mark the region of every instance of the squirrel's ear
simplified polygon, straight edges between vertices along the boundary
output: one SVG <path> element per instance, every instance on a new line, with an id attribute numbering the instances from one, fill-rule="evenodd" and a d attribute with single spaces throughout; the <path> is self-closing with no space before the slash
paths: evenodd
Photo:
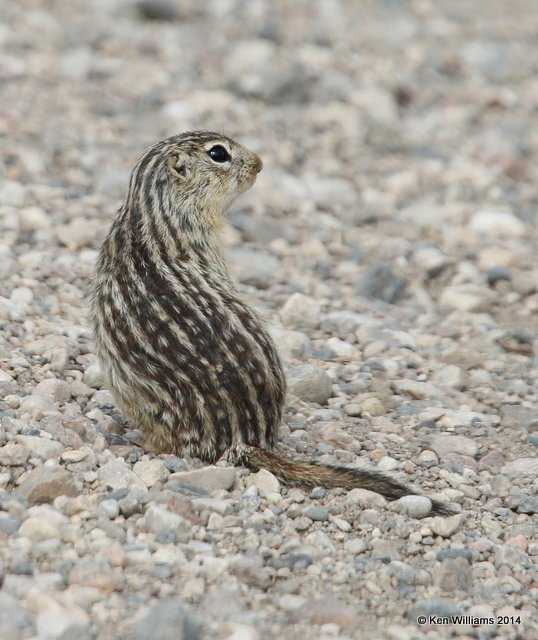
<path id="1" fill-rule="evenodd" d="M 170 156 L 168 160 L 168 167 L 172 175 L 182 181 L 186 181 L 189 177 L 188 158 L 186 155 L 173 154 L 175 155 Z"/>

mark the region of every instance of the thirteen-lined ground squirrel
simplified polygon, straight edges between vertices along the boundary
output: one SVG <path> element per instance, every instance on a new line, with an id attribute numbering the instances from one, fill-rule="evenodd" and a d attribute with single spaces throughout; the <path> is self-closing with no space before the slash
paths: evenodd
<path id="1" fill-rule="evenodd" d="M 393 499 L 415 492 L 378 472 L 327 466 L 292 460 L 271 451 L 276 441 L 285 401 L 286 383 L 278 353 L 260 318 L 243 302 L 229 276 L 221 248 L 220 234 L 223 215 L 238 195 L 250 188 L 262 166 L 259 156 L 221 134 L 203 131 L 177 135 L 152 146 L 137 162 L 131 176 L 128 194 L 101 249 L 94 281 L 91 310 L 97 354 L 108 382 L 122 411 L 143 429 L 149 446 L 159 452 L 195 456 L 211 463 L 224 456 L 253 470 L 268 469 L 286 484 L 348 488 L 363 487 Z M 433 511 L 448 514 L 448 507 L 433 500 Z"/>

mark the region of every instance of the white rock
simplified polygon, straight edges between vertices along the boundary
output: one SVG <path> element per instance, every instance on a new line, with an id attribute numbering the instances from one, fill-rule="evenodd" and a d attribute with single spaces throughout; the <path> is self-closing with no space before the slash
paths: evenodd
<path id="1" fill-rule="evenodd" d="M 421 247 L 414 252 L 412 256 L 413 261 L 422 269 L 428 272 L 433 273 L 437 272 L 447 265 L 449 261 L 447 257 L 441 250 L 436 247 Z"/>
<path id="2" fill-rule="evenodd" d="M 424 450 L 419 454 L 418 459 L 418 463 L 422 466 L 428 468 L 437 465 L 439 462 L 437 455 L 432 451 L 428 450 Z"/>
<path id="3" fill-rule="evenodd" d="M 153 486 L 158 482 L 163 482 L 166 480 L 170 473 L 161 460 L 154 459 L 152 460 L 141 460 L 135 463 L 133 470 L 136 475 L 145 483 L 148 488 Z"/>
<path id="4" fill-rule="evenodd" d="M 358 356 L 358 350 L 351 344 L 336 337 L 330 337 L 326 342 L 327 347 L 332 351 L 339 357 L 346 360 L 351 360 Z"/>
<path id="5" fill-rule="evenodd" d="M 449 453 L 455 453 L 472 457 L 476 455 L 478 451 L 478 444 L 474 441 L 464 436 L 454 435 L 442 435 L 434 438 L 431 443 L 431 448 L 440 458 Z"/>
<path id="6" fill-rule="evenodd" d="M 526 230 L 525 225 L 520 219 L 513 214 L 508 212 L 503 212 L 484 210 L 475 213 L 470 220 L 469 227 L 472 232 L 481 235 L 497 237 L 519 237 L 524 235 Z"/>
<path id="7" fill-rule="evenodd" d="M 366 542 L 361 538 L 353 538 L 347 539 L 344 543 L 344 549 L 345 551 L 354 555 L 357 555 L 364 552 L 367 548 Z"/>
<path id="8" fill-rule="evenodd" d="M 234 485 L 237 472 L 235 468 L 231 467 L 207 466 L 203 468 L 189 471 L 177 472 L 170 475 L 169 480 L 177 480 L 185 484 L 202 488 L 210 492 L 221 489 L 228 490 Z"/>
<path id="9" fill-rule="evenodd" d="M 35 543 L 50 539 L 58 539 L 60 535 L 58 527 L 47 518 L 46 517 L 30 516 L 21 525 L 19 529 L 19 534 L 30 539 Z"/>
<path id="10" fill-rule="evenodd" d="M 450 286 L 444 289 L 440 298 L 440 306 L 462 311 L 475 312 L 481 312 L 489 310 L 492 304 L 495 300 L 495 294 L 484 285 L 482 286 L 468 283 L 470 284 L 463 284 Z"/>
<path id="11" fill-rule="evenodd" d="M 51 220 L 47 213 L 42 208 L 35 206 L 27 207 L 20 210 L 19 214 L 20 218 L 20 225 L 21 231 L 35 231 L 51 227 Z"/>
<path id="12" fill-rule="evenodd" d="M 433 385 L 429 383 L 408 379 L 402 379 L 400 380 L 394 380 L 393 385 L 394 389 L 397 394 L 407 396 L 418 399 L 437 398 L 440 394 L 439 390 Z"/>
<path id="13" fill-rule="evenodd" d="M 389 507 L 390 509 L 407 515 L 414 518 L 420 518 L 424 517 L 430 513 L 432 508 L 432 502 L 428 497 L 415 495 L 406 495 L 393 502 L 390 503 Z"/>
<path id="14" fill-rule="evenodd" d="M 66 246 L 74 249 L 91 245 L 102 231 L 95 221 L 84 218 L 77 218 L 70 221 L 68 224 L 60 225 L 56 228 L 56 234 L 59 241 Z"/>
<path id="15" fill-rule="evenodd" d="M 207 530 L 219 530 L 223 528 L 224 518 L 219 513 L 214 512 L 209 515 L 207 525 Z"/>
<path id="16" fill-rule="evenodd" d="M 26 462 L 30 454 L 29 450 L 21 444 L 11 443 L 9 442 L 0 448 L 0 465 L 5 466 L 23 466 Z"/>
<path id="17" fill-rule="evenodd" d="M 257 630 L 253 627 L 249 625 L 238 623 L 227 623 L 223 631 L 224 635 L 222 640 L 260 640 L 260 636 Z"/>
<path id="18" fill-rule="evenodd" d="M 400 462 L 397 460 L 389 456 L 384 456 L 377 465 L 377 468 L 381 471 L 385 472 L 389 472 L 394 470 L 400 467 Z"/>
<path id="19" fill-rule="evenodd" d="M 83 376 L 83 380 L 85 384 L 92 388 L 100 388 L 103 384 L 103 376 L 101 367 L 99 362 L 96 360 L 87 367 L 85 371 Z"/>
<path id="20" fill-rule="evenodd" d="M 306 328 L 310 328 L 314 329 L 319 327 L 321 319 L 321 306 L 317 301 L 307 296 L 300 293 L 294 293 L 288 299 L 280 311 L 280 316 L 284 325 L 295 329 Z"/>
<path id="21" fill-rule="evenodd" d="M 37 639 L 40 640 L 89 640 L 92 636 L 90 621 L 88 615 L 79 607 L 70 606 L 69 609 L 60 607 L 47 611 L 42 611 L 38 614 L 36 619 Z"/>
<path id="22" fill-rule="evenodd" d="M 25 194 L 25 189 L 22 184 L 11 180 L 2 180 L 0 183 L 0 202 L 4 205 L 16 206 L 17 207 L 23 205 Z"/>
<path id="23" fill-rule="evenodd" d="M 272 473 L 264 469 L 262 469 L 256 473 L 250 475 L 247 479 L 246 484 L 256 486 L 259 490 L 262 496 L 264 496 L 270 493 L 280 493 L 280 482 Z"/>
<path id="24" fill-rule="evenodd" d="M 463 521 L 463 514 L 459 513 L 446 518 L 437 516 L 432 519 L 430 527 L 434 534 L 446 538 L 451 537 L 459 528 Z"/>
<path id="25" fill-rule="evenodd" d="M 144 516 L 144 524 L 147 530 L 157 534 L 167 529 L 174 531 L 180 535 L 183 540 L 190 538 L 191 530 L 191 525 L 188 520 L 158 504 L 150 504 Z"/>
<path id="26" fill-rule="evenodd" d="M 16 442 L 26 448 L 33 456 L 41 458 L 45 460 L 57 458 L 64 452 L 64 446 L 59 442 L 42 437 L 23 435 L 16 435 Z"/>
<path id="27" fill-rule="evenodd" d="M 107 518 L 112 520 L 118 517 L 120 511 L 118 501 L 113 499 L 105 499 L 100 502 L 98 506 L 98 512 Z"/>
<path id="28" fill-rule="evenodd" d="M 12 381 L 13 379 L 11 375 L 7 372 L 1 369 L 0 370 L 0 384 L 3 383 L 7 383 Z"/>
<path id="29" fill-rule="evenodd" d="M 100 484 L 104 487 L 109 487 L 113 491 L 137 489 L 147 491 L 146 486 L 143 482 L 131 469 L 126 463 L 118 459 L 113 459 L 103 465 L 97 472 Z"/>
<path id="30" fill-rule="evenodd" d="M 350 96 L 351 102 L 355 105 L 373 121 L 382 125 L 390 125 L 395 123 L 398 118 L 398 109 L 392 94 L 387 90 L 378 86 L 369 86 L 356 91 Z"/>
<path id="31" fill-rule="evenodd" d="M 40 396 L 52 402 L 57 402 L 63 405 L 71 399 L 71 387 L 66 381 L 52 378 L 48 378 L 39 383 L 35 388 L 33 392 L 34 395 Z"/>
<path id="32" fill-rule="evenodd" d="M 434 373 L 432 377 L 432 382 L 437 385 L 443 387 L 447 387 L 457 389 L 463 389 L 465 385 L 465 375 L 463 370 L 459 367 L 455 365 L 446 365 Z"/>
<path id="33" fill-rule="evenodd" d="M 304 359 L 312 353 L 312 344 L 308 336 L 301 332 L 297 331 L 287 330 L 276 327 L 270 327 L 270 333 L 276 345 L 279 352 L 284 358 L 299 359 Z"/>
<path id="34" fill-rule="evenodd" d="M 351 505 L 358 505 L 362 507 L 384 507 L 387 503 L 386 499 L 381 494 L 364 489 L 357 488 L 350 490 L 344 501 Z"/>

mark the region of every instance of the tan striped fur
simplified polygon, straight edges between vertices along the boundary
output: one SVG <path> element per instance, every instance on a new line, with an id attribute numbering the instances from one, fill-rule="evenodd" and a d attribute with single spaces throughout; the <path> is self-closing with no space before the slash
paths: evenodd
<path id="1" fill-rule="evenodd" d="M 275 446 L 285 401 L 286 383 L 278 353 L 260 318 L 241 299 L 228 273 L 221 247 L 220 232 L 224 213 L 238 196 L 252 186 L 262 165 L 257 155 L 219 133 L 200 131 L 176 135 L 149 148 L 136 163 L 130 180 L 128 194 L 102 246 L 92 287 L 91 314 L 96 350 L 107 381 L 122 411 L 144 430 L 149 446 L 159 452 L 195 456 L 212 463 L 223 456 L 254 469 L 267 468 L 289 485 L 365 487 L 393 499 L 414 492 L 380 473 L 293 461 L 268 450 Z M 447 514 L 450 509 L 434 501 L 434 511 Z"/>

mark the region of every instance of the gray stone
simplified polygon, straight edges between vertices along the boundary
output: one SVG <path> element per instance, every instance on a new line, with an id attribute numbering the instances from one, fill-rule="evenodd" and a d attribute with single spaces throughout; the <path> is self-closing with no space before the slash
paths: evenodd
<path id="1" fill-rule="evenodd" d="M 538 496 L 529 496 L 523 499 L 520 503 L 517 508 L 518 513 L 530 514 L 534 514 L 538 513 Z"/>
<path id="2" fill-rule="evenodd" d="M 441 458 L 449 453 L 455 453 L 471 457 L 477 456 L 478 448 L 478 444 L 469 438 L 464 436 L 452 435 L 442 435 L 433 439 L 430 445 L 432 450 Z"/>
<path id="3" fill-rule="evenodd" d="M 214 498 L 208 498 L 204 497 L 202 498 L 196 498 L 191 501 L 193 508 L 199 511 L 205 510 L 209 511 L 213 511 L 221 515 L 228 515 L 233 511 L 232 506 L 229 502 L 225 500 L 221 500 Z"/>
<path id="4" fill-rule="evenodd" d="M 182 598 L 171 597 L 163 599 L 152 606 L 144 618 L 137 624 L 134 634 L 135 640 L 175 640 L 197 640 L 202 639 L 200 622 L 190 613 Z"/>
<path id="5" fill-rule="evenodd" d="M 310 339 L 303 332 L 282 329 L 275 327 L 270 327 L 270 334 L 277 347 L 278 351 L 282 357 L 289 359 L 296 359 L 303 360 L 312 354 L 312 345 Z"/>
<path id="6" fill-rule="evenodd" d="M 369 327 L 378 325 L 379 321 L 368 316 L 346 310 L 342 311 L 336 311 L 328 313 L 323 319 L 321 325 L 321 329 L 327 334 L 336 334 L 343 339 L 354 332 L 359 327 L 364 326 Z"/>
<path id="7" fill-rule="evenodd" d="M 18 600 L 4 590 L 0 591 L 0 638 L 7 640 L 17 640 L 29 637 L 29 628 L 32 624 L 32 618 L 28 612 L 22 607 Z"/>
<path id="8" fill-rule="evenodd" d="M 407 585 L 414 585 L 416 578 L 416 574 L 412 567 L 404 562 L 393 560 L 387 565 L 387 571 L 390 575 L 395 577 L 398 583 L 398 586 Z"/>
<path id="9" fill-rule="evenodd" d="M 324 625 L 333 623 L 338 625 L 342 629 L 350 631 L 357 629 L 360 625 L 361 619 L 355 608 L 340 601 L 332 596 L 327 595 L 322 599 L 310 599 L 301 606 L 295 609 L 290 615 L 291 622 L 297 624 Z"/>
<path id="10" fill-rule="evenodd" d="M 510 544 L 504 544 L 496 549 L 494 563 L 496 567 L 503 565 L 507 565 L 512 568 L 521 566 L 525 568 L 530 566 L 531 563 L 528 554 L 518 546 Z"/>
<path id="11" fill-rule="evenodd" d="M 26 189 L 21 183 L 11 180 L 3 179 L 5 180 L 0 181 L 0 201 L 4 205 L 10 205 L 19 207 L 23 205 L 25 196 Z"/>
<path id="12" fill-rule="evenodd" d="M 529 457 L 527 458 L 518 458 L 506 464 L 501 468 L 501 472 L 508 475 L 538 477 L 538 457 Z"/>
<path id="13" fill-rule="evenodd" d="M 160 505 L 154 504 L 150 504 L 144 516 L 143 525 L 146 529 L 157 535 L 166 530 L 173 531 L 181 542 L 187 542 L 191 537 L 191 522 L 177 514 L 172 512 Z"/>
<path id="14" fill-rule="evenodd" d="M 20 518 L 15 518 L 7 516 L 5 517 L 0 517 L 0 531 L 8 535 L 12 535 L 17 532 L 20 526 L 21 522 Z"/>
<path id="15" fill-rule="evenodd" d="M 538 431 L 538 408 L 519 405 L 501 405 L 501 425 L 503 429 L 510 430 L 519 430 L 524 429 L 533 432 Z"/>
<path id="16" fill-rule="evenodd" d="M 302 365 L 291 369 L 288 371 L 288 378 L 289 392 L 306 402 L 312 402 L 324 405 L 333 394 L 332 380 L 324 371 L 313 365 Z"/>
<path id="17" fill-rule="evenodd" d="M 472 585 L 472 569 L 467 559 L 463 557 L 447 558 L 434 570 L 434 581 L 439 588 L 444 591 L 451 591 L 458 590 L 467 591 Z"/>
<path id="18" fill-rule="evenodd" d="M 438 465 L 439 461 L 438 457 L 433 451 L 429 450 L 423 450 L 419 455 L 417 460 L 420 465 L 427 468 Z"/>
<path id="19" fill-rule="evenodd" d="M 441 549 L 436 555 L 436 560 L 442 561 L 448 558 L 452 559 L 462 557 L 466 559 L 470 562 L 472 561 L 473 555 L 472 551 L 468 549 L 464 548 L 449 548 L 447 549 Z"/>
<path id="20" fill-rule="evenodd" d="M 79 495 L 81 488 L 76 481 L 72 473 L 59 467 L 51 467 L 41 466 L 35 468 L 28 474 L 20 485 L 14 489 L 13 493 L 22 497 L 32 504 L 36 504 L 52 502 L 57 496 L 75 496 Z"/>
<path id="21" fill-rule="evenodd" d="M 56 405 L 42 396 L 31 395 L 22 398 L 19 407 L 20 414 L 30 414 L 35 420 L 41 420 L 45 414 L 58 409 Z"/>
<path id="22" fill-rule="evenodd" d="M 136 5 L 141 17 L 147 20 L 164 21 L 174 21 L 179 19 L 179 16 L 177 4 L 171 0 L 139 0 Z"/>
<path id="23" fill-rule="evenodd" d="M 368 547 L 366 543 L 363 539 L 359 538 L 353 538 L 345 540 L 344 544 L 344 548 L 346 552 L 356 555 L 363 553 Z"/>
<path id="24" fill-rule="evenodd" d="M 322 506 L 309 506 L 304 510 L 304 515 L 314 521 L 328 521 L 329 517 L 329 512 L 327 508 Z"/>
<path id="25" fill-rule="evenodd" d="M 227 490 L 231 489 L 235 482 L 237 472 L 235 468 L 229 467 L 208 466 L 203 468 L 194 470 L 174 473 L 168 478 L 171 480 L 177 480 L 187 485 L 191 485 L 202 488 L 209 492 L 215 491 L 220 489 Z"/>
<path id="26" fill-rule="evenodd" d="M 391 268 L 387 263 L 381 261 L 373 264 L 369 265 L 362 276 L 358 286 L 359 292 L 366 297 L 380 299 L 386 302 L 394 304 L 401 298 L 405 289 L 405 281 L 394 273 Z"/>
<path id="27" fill-rule="evenodd" d="M 235 248 L 228 250 L 228 258 L 230 262 L 230 271 L 234 278 L 238 279 L 242 283 L 250 285 L 262 289 L 266 289 L 269 285 L 279 267 L 279 260 L 273 255 L 242 248 Z"/>
<path id="28" fill-rule="evenodd" d="M 459 615 L 461 614 L 461 609 L 457 606 L 440 598 L 436 598 L 431 600 L 418 600 L 413 606 L 409 608 L 406 615 L 407 619 L 418 624 L 417 620 L 421 615 L 427 618 L 432 615 L 443 617 L 449 617 Z"/>

